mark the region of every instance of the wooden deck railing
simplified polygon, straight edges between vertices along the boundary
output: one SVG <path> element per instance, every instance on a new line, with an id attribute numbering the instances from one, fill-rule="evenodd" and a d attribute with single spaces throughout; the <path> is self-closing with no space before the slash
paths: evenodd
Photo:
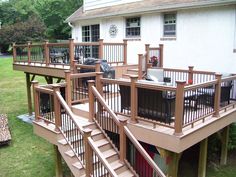
<path id="1" fill-rule="evenodd" d="M 221 75 L 216 75 L 213 80 L 213 72 L 206 72 L 206 76 L 204 76 L 204 72 L 193 71 L 191 76 L 188 71 L 174 70 L 174 80 L 181 78 L 192 78 L 195 74 L 199 76 L 200 80 L 196 79 L 197 84 L 186 83 L 186 80 L 182 81 L 176 81 L 176 83 L 170 86 L 164 85 L 149 81 L 139 81 L 137 76 L 131 76 L 130 80 L 119 79 L 115 80 L 102 78 L 101 83 L 97 83 L 97 85 L 102 84 L 98 87 L 103 88 L 103 93 L 101 90 L 100 92 L 112 110 L 118 114 L 127 115 L 125 116 L 130 117 L 131 121 L 136 122 L 140 120 L 146 121 L 153 124 L 153 126 L 160 125 L 175 129 L 176 134 L 181 133 L 183 128 L 189 125 L 193 127 L 195 123 L 201 120 L 204 122 L 206 117 L 211 116 L 219 116 L 219 112 L 228 108 L 230 105 L 235 104 L 236 92 L 234 85 L 236 76 L 231 76 L 221 79 Z"/>
<path id="2" fill-rule="evenodd" d="M 90 42 L 74 43 L 74 39 L 70 39 L 69 42 L 59 43 L 50 43 L 46 41 L 40 44 L 32 44 L 30 41 L 26 44 L 13 44 L 13 63 L 29 64 L 34 65 L 49 66 L 62 65 L 63 67 L 67 65 L 70 66 L 72 71 L 75 69 L 75 64 L 78 63 L 82 64 L 86 58 L 90 57 L 103 59 L 107 60 L 108 63 L 113 64 L 127 64 L 127 40 L 125 40 L 121 43 L 111 43 L 105 42 L 101 39 L 97 42 Z"/>

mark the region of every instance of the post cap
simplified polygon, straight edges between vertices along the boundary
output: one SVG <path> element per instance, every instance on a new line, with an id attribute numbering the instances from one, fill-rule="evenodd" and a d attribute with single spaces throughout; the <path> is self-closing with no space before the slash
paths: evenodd
<path id="1" fill-rule="evenodd" d="M 53 89 L 55 88 L 59 88 L 62 87 L 58 84 L 52 84 Z"/>
<path id="2" fill-rule="evenodd" d="M 40 83 L 36 80 L 31 81 L 32 84 L 36 84 Z"/>
<path id="3" fill-rule="evenodd" d="M 186 84 L 186 81 L 183 81 L 179 80 L 181 81 L 176 81 L 177 84 L 181 84 L 182 85 Z"/>

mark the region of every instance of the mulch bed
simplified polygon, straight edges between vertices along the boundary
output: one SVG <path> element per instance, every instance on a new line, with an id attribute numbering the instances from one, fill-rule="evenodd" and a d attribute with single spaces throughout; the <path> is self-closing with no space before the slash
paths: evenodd
<path id="1" fill-rule="evenodd" d="M 9 130 L 8 123 L 7 115 L 3 114 L 0 114 L 0 146 L 2 145 L 9 144 L 9 143 L 11 140 L 11 135 Z"/>

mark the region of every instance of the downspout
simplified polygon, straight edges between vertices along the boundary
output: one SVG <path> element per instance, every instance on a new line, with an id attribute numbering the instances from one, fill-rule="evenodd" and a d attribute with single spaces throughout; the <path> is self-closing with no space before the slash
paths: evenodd
<path id="1" fill-rule="evenodd" d="M 235 20 L 234 29 L 234 41 L 233 48 L 233 52 L 236 53 L 236 4 L 235 6 L 235 17 L 234 22 Z"/>
<path id="2" fill-rule="evenodd" d="M 71 22 L 68 22 L 68 24 L 71 28 L 75 28 L 74 27 Z"/>

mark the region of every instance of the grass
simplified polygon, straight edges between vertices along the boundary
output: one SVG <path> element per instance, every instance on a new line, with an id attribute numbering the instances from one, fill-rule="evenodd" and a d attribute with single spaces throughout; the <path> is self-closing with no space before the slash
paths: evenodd
<path id="1" fill-rule="evenodd" d="M 27 106 L 25 78 L 24 73 L 22 72 L 13 71 L 12 66 L 12 59 L 0 59 L 0 113 L 4 113 L 8 115 L 10 130 L 11 130 L 12 140 L 10 146 L 6 146 L 0 147 L 0 177 L 50 177 L 55 176 L 54 169 L 54 165 L 53 146 L 38 136 L 34 135 L 32 125 L 23 122 L 16 118 L 19 115 L 27 113 Z"/>
<path id="2" fill-rule="evenodd" d="M 34 135 L 32 125 L 23 122 L 16 118 L 19 115 L 27 113 L 27 100 L 26 93 L 25 76 L 23 72 L 13 71 L 12 66 L 12 59 L 0 59 L 0 113 L 6 113 L 8 116 L 10 129 L 12 136 L 12 143 L 8 146 L 0 147 L 0 177 L 50 177 L 55 176 L 54 168 L 54 163 L 53 146 L 38 136 Z M 207 177 L 232 177 L 236 176 L 236 160 L 234 160 L 236 156 L 235 150 L 233 153 L 230 153 L 229 165 L 221 167 L 215 163 L 208 164 Z M 190 160 L 186 160 L 184 168 L 180 169 L 185 173 L 180 177 L 193 177 L 197 176 L 197 163 L 190 162 Z M 41 80 L 43 79 L 37 78 L 35 79 L 43 81 Z M 191 165 L 195 163 L 195 166 Z"/>

